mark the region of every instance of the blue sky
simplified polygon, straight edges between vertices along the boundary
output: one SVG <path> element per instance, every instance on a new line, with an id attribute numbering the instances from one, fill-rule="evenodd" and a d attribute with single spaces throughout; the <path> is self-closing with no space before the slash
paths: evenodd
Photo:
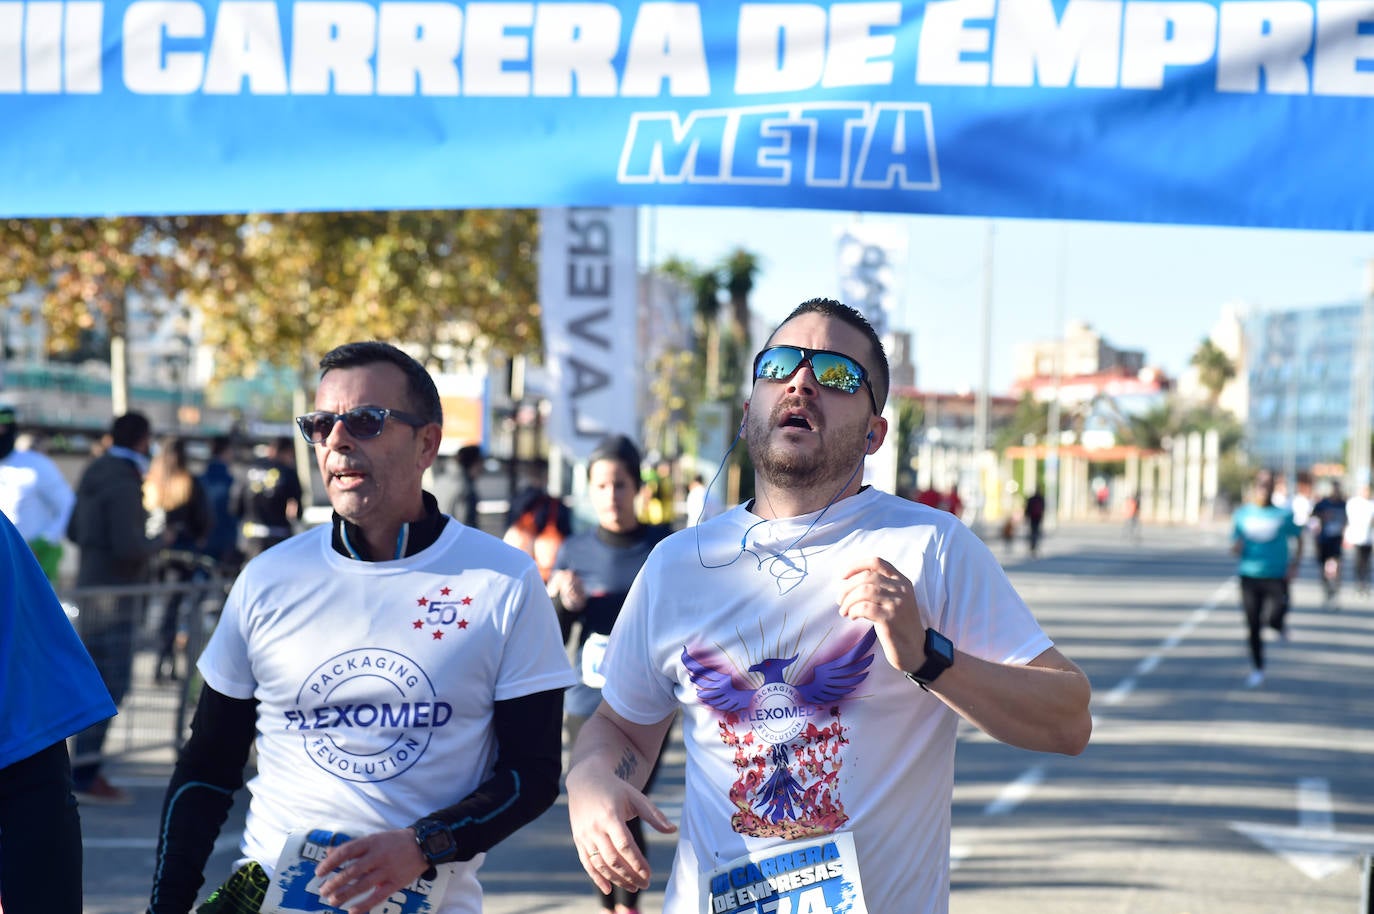
<path id="1" fill-rule="evenodd" d="M 905 230 L 907 247 L 903 305 L 892 317 L 893 326 L 914 331 L 919 387 L 940 390 L 974 389 L 981 375 L 980 314 L 984 297 L 984 252 L 989 225 L 993 231 L 991 378 L 994 393 L 1008 389 L 1014 342 L 1056 337 L 1056 303 L 1062 278 L 1064 319 L 1088 321 L 1118 347 L 1145 349 L 1147 362 L 1177 376 L 1228 302 L 1243 302 L 1260 311 L 1358 301 L 1366 294 L 1374 234 L 867 214 L 841 212 L 689 207 L 659 207 L 640 211 L 644 258 L 652 221 L 656 260 L 675 255 L 703 264 L 716 261 L 739 245 L 760 256 L 763 267 L 752 298 L 753 306 L 771 324 L 781 319 L 796 303 L 816 295 L 837 296 L 836 231 L 854 222 L 896 224 Z"/>

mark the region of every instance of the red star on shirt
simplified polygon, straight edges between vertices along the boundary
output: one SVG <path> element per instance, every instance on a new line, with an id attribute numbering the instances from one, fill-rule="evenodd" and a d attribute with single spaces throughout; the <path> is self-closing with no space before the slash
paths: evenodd
<path id="1" fill-rule="evenodd" d="M 441 595 L 448 596 L 451 592 L 451 588 L 445 586 L 440 591 Z"/>
<path id="2" fill-rule="evenodd" d="M 417 598 L 417 605 L 422 607 L 428 604 L 427 598 L 423 597 Z"/>
<path id="3" fill-rule="evenodd" d="M 423 620 L 417 619 L 412 623 L 413 629 L 418 630 L 423 628 Z"/>
<path id="4" fill-rule="evenodd" d="M 466 606 L 472 604 L 473 600 L 472 596 L 466 596 L 460 600 L 461 604 Z"/>
<path id="5" fill-rule="evenodd" d="M 432 636 L 433 640 L 442 640 L 443 636 L 443 632 L 437 629 L 433 631 Z"/>
<path id="6" fill-rule="evenodd" d="M 459 629 L 466 629 L 468 626 L 468 620 L 464 619 L 457 620 L 457 625 Z"/>

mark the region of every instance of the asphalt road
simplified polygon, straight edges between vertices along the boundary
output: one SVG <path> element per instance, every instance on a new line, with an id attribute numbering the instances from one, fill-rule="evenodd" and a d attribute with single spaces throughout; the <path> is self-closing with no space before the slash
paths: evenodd
<path id="1" fill-rule="evenodd" d="M 1040 755 L 1001 745 L 966 727 L 958 753 L 952 844 L 952 914 L 1117 914 L 1371 914 L 1365 855 L 1374 854 L 1374 599 L 1345 593 L 1339 610 L 1323 610 L 1312 567 L 1297 584 L 1291 642 L 1269 645 L 1269 677 L 1259 690 L 1241 687 L 1249 668 L 1231 563 L 1222 529 L 1145 529 L 1142 543 L 1128 542 L 1114 524 L 1059 530 L 1035 561 L 1019 550 L 1003 557 L 1012 579 L 1061 648 L 1084 668 L 1094 684 L 1095 731 L 1089 749 L 1079 758 Z M 170 764 L 165 752 L 113 765 L 111 779 L 134 790 L 134 807 L 83 809 L 86 841 L 86 912 L 129 914 L 145 906 L 157 812 Z M 482 874 L 489 914 L 598 911 L 568 838 L 566 805 L 563 801 L 490 854 Z M 682 753 L 673 745 L 654 796 L 675 819 L 682 799 Z M 656 911 L 673 848 L 669 839 L 653 836 L 650 857 L 658 877 L 641 910 Z M 241 796 L 209 869 L 221 879 L 234 855 L 234 830 L 242 820 Z"/>

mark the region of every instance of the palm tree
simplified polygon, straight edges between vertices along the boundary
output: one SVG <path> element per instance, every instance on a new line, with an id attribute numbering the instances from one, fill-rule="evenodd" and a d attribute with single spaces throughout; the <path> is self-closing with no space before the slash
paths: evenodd
<path id="1" fill-rule="evenodd" d="M 693 282 L 694 298 L 694 312 L 705 341 L 705 366 L 706 396 L 709 401 L 714 401 L 719 396 L 720 331 L 719 322 L 720 300 L 720 282 L 717 274 L 709 269 L 698 272 Z"/>
<path id="2" fill-rule="evenodd" d="M 1232 359 L 1209 338 L 1204 338 L 1190 360 L 1190 365 L 1197 369 L 1199 382 L 1208 392 L 1208 403 L 1214 407 L 1218 402 L 1221 394 L 1227 383 L 1236 377 L 1237 369 Z"/>
<path id="3" fill-rule="evenodd" d="M 727 256 L 722 266 L 731 306 L 731 316 L 735 340 L 745 358 L 752 354 L 750 335 L 750 314 L 749 297 L 753 288 L 755 278 L 760 269 L 758 256 L 742 248 L 737 248 Z"/>
<path id="4" fill-rule="evenodd" d="M 1131 443 L 1139 447 L 1151 450 L 1163 450 L 1167 439 L 1178 432 L 1178 426 L 1171 401 L 1163 400 L 1142 413 L 1129 416 Z"/>

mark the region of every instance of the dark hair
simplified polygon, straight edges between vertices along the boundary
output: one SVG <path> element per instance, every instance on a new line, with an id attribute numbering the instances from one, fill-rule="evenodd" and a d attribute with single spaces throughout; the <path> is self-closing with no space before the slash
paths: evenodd
<path id="1" fill-rule="evenodd" d="M 482 454 L 480 446 L 476 445 L 464 445 L 457 450 L 456 455 L 456 461 L 460 467 L 466 469 L 480 465 L 482 461 Z"/>
<path id="2" fill-rule="evenodd" d="M 588 460 L 588 472 L 593 463 L 605 460 L 619 462 L 636 483 L 640 480 L 642 458 L 639 449 L 628 437 L 621 435 L 613 435 L 605 438 L 596 446 Z"/>
<path id="3" fill-rule="evenodd" d="M 151 436 L 151 425 L 146 416 L 137 412 L 130 412 L 116 418 L 112 423 L 110 435 L 112 445 L 127 448 L 133 448 Z"/>
<path id="4" fill-rule="evenodd" d="M 209 444 L 210 452 L 212 456 L 218 456 L 232 450 L 232 439 L 226 435 L 218 435 L 212 437 Z"/>
<path id="5" fill-rule="evenodd" d="M 427 422 L 443 425 L 441 401 L 432 377 L 420 363 L 398 348 L 380 341 L 363 341 L 344 344 L 335 348 L 321 358 L 319 365 L 321 378 L 331 369 L 359 367 L 380 362 L 387 362 L 401 369 L 407 378 L 408 410 L 415 413 Z"/>
<path id="6" fill-rule="evenodd" d="M 871 358 L 866 365 L 870 375 L 870 382 L 879 412 L 883 409 L 889 392 L 890 376 L 888 360 L 881 340 L 870 322 L 857 310 L 836 300 L 818 297 L 805 301 L 799 305 L 781 322 L 773 329 L 764 345 L 768 346 L 781 328 L 790 321 L 805 314 L 814 313 L 839 320 L 862 333 L 868 340 L 871 350 Z"/>

